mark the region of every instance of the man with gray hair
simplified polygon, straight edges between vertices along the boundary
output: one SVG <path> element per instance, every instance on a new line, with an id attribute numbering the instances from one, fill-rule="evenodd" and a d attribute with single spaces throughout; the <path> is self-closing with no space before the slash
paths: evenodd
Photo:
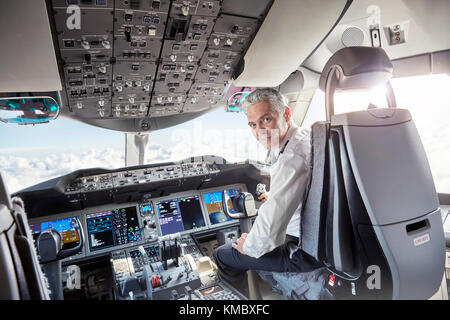
<path id="1" fill-rule="evenodd" d="M 303 197 L 309 180 L 310 170 L 309 166 L 311 149 L 309 131 L 295 125 L 292 121 L 291 112 L 284 97 L 277 90 L 269 88 L 255 90 L 246 97 L 243 104 L 243 109 L 247 116 L 249 125 L 255 138 L 268 150 L 268 160 L 271 165 L 270 172 L 270 195 L 264 193 L 258 198 L 263 202 L 258 211 L 258 215 L 249 233 L 243 233 L 236 243 L 221 246 L 214 254 L 221 277 L 243 291 L 246 291 L 246 271 L 250 269 L 278 272 L 308 272 L 323 265 L 297 247 L 300 235 L 300 215 Z"/>

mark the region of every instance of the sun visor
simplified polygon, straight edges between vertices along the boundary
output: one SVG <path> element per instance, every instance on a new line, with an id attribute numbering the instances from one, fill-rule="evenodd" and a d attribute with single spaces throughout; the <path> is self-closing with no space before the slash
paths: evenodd
<path id="1" fill-rule="evenodd" d="M 1 72 L 0 83 L 0 92 L 39 92 L 58 91 L 62 90 L 49 21 L 46 7 L 45 0 L 15 0 L 13 1 L 0 1 L 0 37 L 1 41 L 0 60 L 0 68 Z"/>
<path id="2" fill-rule="evenodd" d="M 329 33 L 340 18 L 344 10 L 348 8 L 348 0 L 337 0 L 333 1 L 325 0 L 293 1 L 275 0 L 267 16 L 244 57 L 244 68 L 241 74 L 234 80 L 233 85 L 240 87 L 246 86 L 259 87 L 274 87 L 279 85 L 294 71 L 298 68 L 301 64 Z"/>

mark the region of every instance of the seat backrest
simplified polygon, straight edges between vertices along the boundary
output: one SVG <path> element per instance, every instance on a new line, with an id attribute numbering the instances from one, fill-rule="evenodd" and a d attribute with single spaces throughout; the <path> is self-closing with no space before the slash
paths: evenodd
<path id="1" fill-rule="evenodd" d="M 411 299 L 426 299 L 433 295 L 439 288 L 444 270 L 445 243 L 437 196 L 427 158 L 411 116 L 407 110 L 397 108 L 392 89 L 388 81 L 393 67 L 383 49 L 366 47 L 348 47 L 340 50 L 332 57 L 323 70 L 320 86 L 325 91 L 327 115 L 327 122 L 314 124 L 312 128 L 312 171 L 310 184 L 305 196 L 301 217 L 301 232 L 300 247 L 307 253 L 326 264 L 331 272 L 345 280 L 350 282 L 353 294 L 368 298 Z M 336 89 L 366 88 L 386 81 L 389 108 L 364 110 L 356 112 L 334 115 L 333 95 Z M 379 271 L 380 281 L 372 287 L 367 283 L 373 269 Z"/>
<path id="2" fill-rule="evenodd" d="M 23 202 L 18 198 L 11 199 L 7 190 L 2 174 L 0 173 L 0 279 L 2 279 L 2 284 L 0 287 L 0 300 L 7 300 L 29 299 L 38 300 L 50 300 L 47 282 L 42 272 L 37 256 L 33 238 L 31 234 L 24 209 Z"/>
<path id="3" fill-rule="evenodd" d="M 324 122 L 317 122 L 312 125 L 311 132 L 311 158 L 310 168 L 311 172 L 309 184 L 303 203 L 301 218 L 299 246 L 304 251 L 313 257 L 317 260 L 322 261 L 326 259 L 325 236 L 327 201 L 326 195 L 328 194 L 327 190 L 328 164 L 327 148 L 328 138 L 328 124 Z"/>

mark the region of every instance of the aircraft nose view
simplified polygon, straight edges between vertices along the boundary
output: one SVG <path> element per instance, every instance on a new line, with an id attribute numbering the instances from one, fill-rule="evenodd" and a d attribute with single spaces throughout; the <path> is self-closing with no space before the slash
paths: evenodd
<path id="1" fill-rule="evenodd" d="M 0 3 L 0 300 L 111 300 L 168 303 L 168 315 L 206 318 L 253 315 L 261 318 L 280 315 L 285 305 L 298 309 L 304 300 L 433 300 L 448 300 L 450 275 L 450 73 L 450 1 L 446 0 L 106 0 L 16 0 Z"/>

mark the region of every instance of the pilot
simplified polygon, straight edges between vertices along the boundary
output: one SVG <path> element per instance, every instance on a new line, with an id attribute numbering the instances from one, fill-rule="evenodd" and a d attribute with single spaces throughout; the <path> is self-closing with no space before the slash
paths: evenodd
<path id="1" fill-rule="evenodd" d="M 258 215 L 249 233 L 243 233 L 235 243 L 222 245 L 214 254 L 220 277 L 248 295 L 248 287 L 246 279 L 246 271 L 250 269 L 278 272 L 307 272 L 323 266 L 322 264 L 298 248 L 300 232 L 300 213 L 302 205 L 302 200 L 309 180 L 310 170 L 310 136 L 309 131 L 294 124 L 291 119 L 291 112 L 283 96 L 277 90 L 269 88 L 255 90 L 247 96 L 243 103 L 243 109 L 247 116 L 249 125 L 256 140 L 268 150 L 268 161 L 270 165 L 270 195 L 264 193 L 258 197 L 263 202 L 258 211 Z"/>

